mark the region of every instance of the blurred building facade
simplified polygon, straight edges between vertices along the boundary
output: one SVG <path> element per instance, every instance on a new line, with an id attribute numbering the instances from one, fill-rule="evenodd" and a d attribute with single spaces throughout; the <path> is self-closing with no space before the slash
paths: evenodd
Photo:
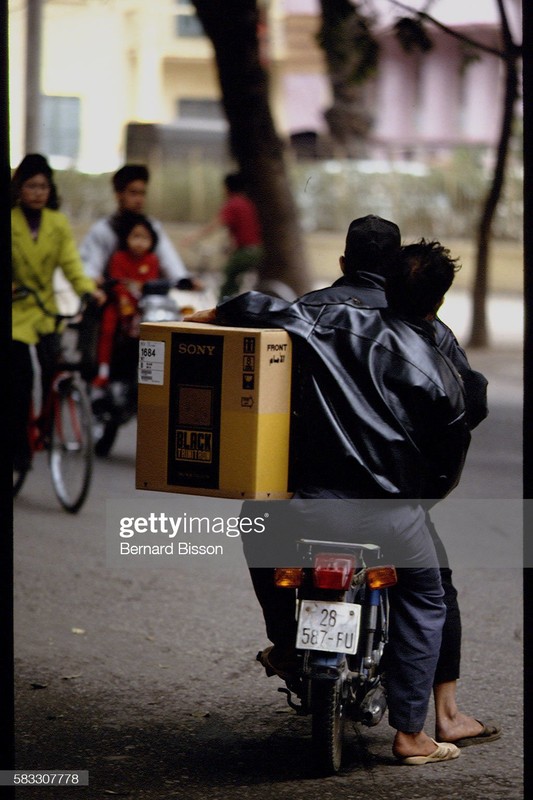
<path id="1" fill-rule="evenodd" d="M 74 167 L 85 172 L 105 172 L 115 169 L 125 156 L 128 123 L 155 123 L 177 131 L 197 129 L 224 136 L 224 120 L 211 44 L 205 36 L 189 0 L 43 0 L 42 66 L 41 71 L 42 115 L 41 150 L 49 155 L 56 167 Z M 366 87 L 366 103 L 374 120 L 368 154 L 375 158 L 422 158 L 435 155 L 457 145 L 490 146 L 497 138 L 503 87 L 501 60 L 492 55 L 473 51 L 440 29 L 432 29 L 434 48 L 423 56 L 404 54 L 391 31 L 392 15 L 399 12 L 388 0 L 375 0 L 371 5 L 381 10 L 379 33 L 381 53 L 378 75 Z M 312 154 L 315 141 L 328 136 L 323 114 L 332 101 L 322 53 L 315 40 L 320 20 L 319 0 L 262 0 L 263 22 L 259 31 L 264 59 L 270 74 L 271 108 L 279 132 L 297 147 Z M 9 0 L 10 40 L 10 102 L 12 163 L 23 156 L 25 115 L 25 55 L 28 21 L 24 2 Z M 492 47 L 499 47 L 499 27 L 494 0 L 436 0 L 430 7 L 436 19 Z M 521 10 L 520 0 L 505 0 L 515 29 L 519 29 Z M 422 9 L 421 0 L 408 4 Z"/>

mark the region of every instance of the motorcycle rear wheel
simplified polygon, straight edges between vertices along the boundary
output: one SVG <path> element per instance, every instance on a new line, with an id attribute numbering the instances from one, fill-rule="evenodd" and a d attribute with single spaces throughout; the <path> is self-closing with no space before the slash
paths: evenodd
<path id="1" fill-rule="evenodd" d="M 345 716 L 345 705 L 342 695 L 342 680 L 334 681 L 319 681 L 313 682 L 312 693 L 312 743 L 314 762 L 321 774 L 328 775 L 336 774 L 341 766 Z"/>

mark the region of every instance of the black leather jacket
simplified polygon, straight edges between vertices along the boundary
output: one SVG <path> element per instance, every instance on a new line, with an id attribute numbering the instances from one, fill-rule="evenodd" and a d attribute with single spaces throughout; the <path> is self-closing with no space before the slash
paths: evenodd
<path id="1" fill-rule="evenodd" d="M 488 382 L 483 374 L 472 369 L 465 352 L 460 346 L 451 329 L 437 317 L 433 324 L 435 341 L 441 352 L 450 359 L 462 378 L 464 386 L 467 417 L 470 431 L 488 416 L 487 393 Z M 386 279 L 378 274 L 359 272 L 355 278 L 340 277 L 332 286 L 306 294 L 306 302 L 315 303 L 343 302 L 355 296 L 362 304 L 378 308 L 385 308 L 387 304 L 384 288 Z"/>
<path id="2" fill-rule="evenodd" d="M 313 486 L 335 489 L 370 498 L 442 498 L 458 483 L 470 437 L 466 417 L 462 381 L 451 362 L 436 346 L 432 324 L 395 318 L 383 307 L 384 293 L 382 287 L 368 286 L 364 298 L 354 285 L 343 279 L 337 285 L 304 296 L 291 304 L 256 292 L 247 293 L 218 305 L 216 319 L 219 324 L 258 327 L 282 327 L 290 333 L 295 350 L 295 362 L 301 370 L 294 381 L 297 389 L 293 404 L 297 418 L 294 425 L 296 462 L 294 488 Z"/>

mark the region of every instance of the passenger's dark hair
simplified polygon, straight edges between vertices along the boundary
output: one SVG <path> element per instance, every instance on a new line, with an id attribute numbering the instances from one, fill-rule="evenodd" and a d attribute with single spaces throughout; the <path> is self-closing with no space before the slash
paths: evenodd
<path id="1" fill-rule="evenodd" d="M 158 240 L 158 235 L 148 218 L 143 215 L 127 211 L 123 211 L 120 215 L 116 215 L 113 220 L 113 228 L 118 238 L 118 246 L 120 250 L 128 250 L 127 240 L 134 227 L 141 225 L 147 229 L 151 236 L 152 242 L 149 252 L 155 250 Z"/>
<path id="2" fill-rule="evenodd" d="M 439 303 L 453 282 L 455 274 L 460 268 L 458 260 L 451 257 L 450 251 L 438 242 L 421 239 L 419 242 L 402 247 L 386 279 L 385 292 L 390 310 L 403 316 L 424 317 L 434 312 Z"/>
<path id="3" fill-rule="evenodd" d="M 113 175 L 112 180 L 113 187 L 116 192 L 123 192 L 129 184 L 137 179 L 147 183 L 149 180 L 149 172 L 146 166 L 141 164 L 127 164 L 122 167 Z"/>

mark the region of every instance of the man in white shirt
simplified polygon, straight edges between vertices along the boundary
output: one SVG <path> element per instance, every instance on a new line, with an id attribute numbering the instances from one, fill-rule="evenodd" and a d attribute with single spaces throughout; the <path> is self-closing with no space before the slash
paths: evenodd
<path id="1" fill-rule="evenodd" d="M 126 164 L 113 175 L 112 182 L 117 201 L 117 210 L 112 216 L 99 219 L 90 229 L 81 244 L 79 250 L 87 275 L 99 282 L 104 280 L 106 268 L 110 258 L 118 246 L 118 239 L 115 229 L 117 220 L 125 213 L 143 214 L 149 178 L 149 173 L 146 166 L 138 164 Z M 159 260 L 162 275 L 173 283 L 184 282 L 179 288 L 195 288 L 196 282 L 192 279 L 181 258 L 169 238 L 165 233 L 160 222 L 149 219 L 158 236 L 158 242 L 155 252 Z"/>

